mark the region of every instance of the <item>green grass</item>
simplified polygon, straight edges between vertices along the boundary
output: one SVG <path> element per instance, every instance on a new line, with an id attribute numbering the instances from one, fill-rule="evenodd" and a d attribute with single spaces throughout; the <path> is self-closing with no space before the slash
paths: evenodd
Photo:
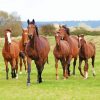
<path id="1" fill-rule="evenodd" d="M 1 40 L 0 49 L 0 100 L 100 100 L 100 62 L 100 54 L 99 50 L 100 50 L 99 44 L 100 36 L 87 36 L 86 38 L 87 40 L 95 42 L 97 49 L 95 65 L 96 77 L 94 77 L 92 76 L 91 65 L 91 60 L 89 60 L 89 78 L 86 80 L 83 79 L 79 73 L 78 68 L 78 61 L 77 63 L 76 70 L 76 74 L 75 76 L 71 75 L 67 80 L 63 80 L 62 72 L 62 68 L 59 62 L 59 80 L 55 80 L 55 67 L 54 57 L 52 51 L 55 43 L 54 38 L 55 37 L 48 37 L 51 46 L 51 50 L 49 54 L 49 64 L 46 64 L 44 69 L 42 77 L 43 77 L 43 83 L 39 84 L 36 83 L 37 77 L 37 72 L 33 61 L 32 63 L 31 82 L 31 86 L 29 87 L 26 86 L 26 83 L 27 75 L 23 69 L 23 75 L 19 75 L 19 79 L 18 80 L 14 79 L 11 79 L 11 75 L 9 71 L 9 80 L 6 80 L 5 77 L 5 67 L 1 52 L 2 51 L 3 41 L 4 40 Z M 71 65 L 71 73 L 72 71 L 72 63 Z M 10 66 L 9 67 L 10 69 Z"/>

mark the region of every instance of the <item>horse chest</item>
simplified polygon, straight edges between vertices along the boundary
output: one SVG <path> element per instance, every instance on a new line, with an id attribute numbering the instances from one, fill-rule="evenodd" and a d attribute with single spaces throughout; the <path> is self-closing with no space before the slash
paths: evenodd
<path id="1" fill-rule="evenodd" d="M 36 50 L 30 48 L 27 52 L 28 56 L 33 60 L 38 59 L 38 55 L 36 51 Z"/>
<path id="2" fill-rule="evenodd" d="M 8 60 L 12 59 L 12 57 L 10 53 L 8 52 L 3 52 L 3 54 L 4 58 Z"/>

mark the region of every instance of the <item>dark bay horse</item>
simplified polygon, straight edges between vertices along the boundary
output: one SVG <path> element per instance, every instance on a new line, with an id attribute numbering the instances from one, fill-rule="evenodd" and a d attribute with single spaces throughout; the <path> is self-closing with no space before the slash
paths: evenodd
<path id="1" fill-rule="evenodd" d="M 26 62 L 27 58 L 26 60 L 25 49 L 26 45 L 28 41 L 28 29 L 26 28 L 27 29 L 22 29 L 23 31 L 21 39 L 19 42 L 20 54 L 19 52 L 20 60 L 20 75 L 22 72 L 22 64 L 24 63 L 26 73 L 27 71 L 27 67 Z"/>
<path id="2" fill-rule="evenodd" d="M 81 75 L 86 79 L 88 78 L 88 59 L 91 58 L 92 60 L 92 66 L 93 76 L 95 76 L 94 64 L 96 51 L 95 46 L 92 42 L 86 42 L 85 38 L 84 40 L 84 35 L 80 35 L 79 37 L 78 35 L 79 46 L 80 50 L 79 51 L 79 70 Z M 85 61 L 84 72 L 84 74 L 82 73 L 81 66 L 83 59 Z"/>
<path id="3" fill-rule="evenodd" d="M 70 52 L 70 47 L 67 41 L 63 40 L 61 40 L 61 37 L 59 33 L 57 33 L 59 32 L 55 33 L 55 38 L 56 44 L 54 48 L 53 53 L 55 58 L 55 62 L 56 74 L 56 79 L 58 79 L 58 63 L 59 59 L 62 65 L 63 71 L 63 73 L 64 79 L 68 78 L 68 72 L 67 67 L 69 62 Z"/>
<path id="4" fill-rule="evenodd" d="M 6 79 L 8 79 L 8 72 L 9 70 L 8 65 L 8 61 L 11 65 L 11 70 L 12 78 L 16 78 L 14 77 L 18 78 L 18 65 L 19 51 L 19 46 L 17 42 L 11 40 L 11 33 L 12 33 L 10 29 L 6 29 L 4 33 L 5 39 L 5 41 L 4 46 L 2 50 L 2 53 L 4 60 L 6 68 Z"/>
<path id="5" fill-rule="evenodd" d="M 67 27 L 63 25 L 64 26 L 60 26 L 59 32 L 63 40 L 66 40 L 69 44 L 71 52 L 70 60 L 70 62 L 72 58 L 74 58 L 73 67 L 73 75 L 75 75 L 75 69 L 77 57 L 79 53 L 78 42 L 78 38 L 75 36 L 70 35 L 69 28 L 67 28 Z M 68 72 L 70 76 L 70 71 L 68 66 Z M 70 65 L 69 64 L 69 66 L 70 66 Z"/>
<path id="6" fill-rule="evenodd" d="M 49 42 L 48 41 L 45 37 L 39 36 L 38 31 L 38 29 L 36 25 L 35 26 L 35 22 L 34 20 L 30 22 L 28 19 L 27 23 L 28 21 L 28 36 L 30 40 L 26 46 L 27 64 L 28 62 L 28 72 L 27 85 L 30 85 L 30 79 L 31 65 L 31 60 L 35 60 L 33 61 L 35 62 L 38 74 L 38 82 L 41 83 L 42 81 L 42 76 L 41 78 L 42 72 L 44 68 L 45 63 L 48 61 L 48 54 L 50 50 Z"/>

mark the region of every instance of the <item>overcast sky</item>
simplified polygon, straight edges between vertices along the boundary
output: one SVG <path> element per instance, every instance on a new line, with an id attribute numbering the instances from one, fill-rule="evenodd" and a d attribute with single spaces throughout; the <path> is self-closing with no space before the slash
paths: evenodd
<path id="1" fill-rule="evenodd" d="M 28 19 L 32 20 L 33 18 L 37 21 L 58 21 L 75 20 L 100 20 L 100 0 L 0 0 L 0 10 L 2 10 L 8 12 L 8 13 L 17 12 L 18 14 L 21 18 L 21 20 L 27 21 L 26 20 Z"/>

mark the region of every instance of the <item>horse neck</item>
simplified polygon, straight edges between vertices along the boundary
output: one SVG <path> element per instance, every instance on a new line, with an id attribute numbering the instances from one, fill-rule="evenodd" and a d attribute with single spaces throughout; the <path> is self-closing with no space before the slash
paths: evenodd
<path id="1" fill-rule="evenodd" d="M 87 51 L 86 50 L 86 44 L 83 44 L 80 48 L 81 53 L 83 53 L 85 55 Z"/>
<path id="2" fill-rule="evenodd" d="M 37 35 L 33 35 L 35 36 L 30 40 L 30 46 L 33 48 L 35 48 L 36 44 L 35 46 L 38 36 Z"/>
<path id="3" fill-rule="evenodd" d="M 61 50 L 61 43 L 59 43 L 59 46 L 56 42 L 56 48 L 57 50 Z"/>

